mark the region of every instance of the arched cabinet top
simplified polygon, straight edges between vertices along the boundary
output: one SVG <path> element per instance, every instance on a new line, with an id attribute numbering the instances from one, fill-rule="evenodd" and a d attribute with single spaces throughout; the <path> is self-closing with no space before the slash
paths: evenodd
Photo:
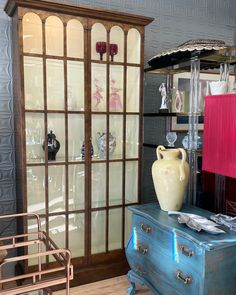
<path id="1" fill-rule="evenodd" d="M 100 19 L 108 21 L 117 22 L 134 25 L 143 26 L 147 25 L 155 19 L 149 17 L 138 15 L 131 14 L 123 12 L 118 12 L 110 10 L 94 8 L 86 6 L 79 5 L 75 5 L 68 3 L 65 4 L 63 3 L 50 0 L 40 0 L 42 1 L 34 0 L 8 0 L 3 10 L 11 17 L 14 15 L 17 10 L 17 8 L 21 7 L 31 9 L 37 9 L 47 11 L 54 13 L 68 14 L 76 16 L 92 18 Z"/>

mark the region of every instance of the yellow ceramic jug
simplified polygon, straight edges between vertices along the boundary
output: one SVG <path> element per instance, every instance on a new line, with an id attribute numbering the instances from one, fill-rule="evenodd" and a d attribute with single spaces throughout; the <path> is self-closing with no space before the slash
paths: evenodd
<path id="1" fill-rule="evenodd" d="M 163 146 L 158 146 L 156 152 L 157 156 L 157 160 L 153 163 L 152 168 L 152 175 L 155 189 L 156 193 L 161 209 L 165 211 L 175 210 L 180 210 L 183 202 L 189 178 L 189 166 L 186 160 L 186 154 L 185 150 L 181 148 L 175 149 L 167 149 Z M 182 159 L 179 159 L 180 152 L 182 156 Z"/>

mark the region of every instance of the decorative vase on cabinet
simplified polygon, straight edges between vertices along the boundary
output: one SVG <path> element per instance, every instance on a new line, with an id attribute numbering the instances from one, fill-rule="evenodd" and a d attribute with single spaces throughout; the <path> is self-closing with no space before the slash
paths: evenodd
<path id="1" fill-rule="evenodd" d="M 157 155 L 157 160 L 153 163 L 152 168 L 152 175 L 156 194 L 162 210 L 167 211 L 171 210 L 176 211 L 180 210 L 184 199 L 184 195 L 186 191 L 187 186 L 189 177 L 189 166 L 186 160 L 186 154 L 185 150 L 180 148 L 176 149 L 167 149 L 163 146 L 158 146 L 156 151 Z M 178 157 L 181 152 L 182 157 L 181 161 Z"/>
<path id="2" fill-rule="evenodd" d="M 61 248 L 65 247 L 71 249 L 75 271 L 75 277 L 78 284 L 104 278 L 114 273 L 121 274 L 125 272 L 128 266 L 125 259 L 124 250 L 128 229 L 130 225 L 126 208 L 129 203 L 139 203 L 138 195 L 141 188 L 138 180 L 140 176 L 142 129 L 141 125 L 143 76 L 144 41 L 144 27 L 154 19 L 146 17 L 75 5 L 59 3 L 55 1 L 21 0 L 8 0 L 5 7 L 6 13 L 13 18 L 13 35 L 14 99 L 16 146 L 18 208 L 19 212 L 34 212 L 41 215 L 43 228 Z M 92 140 L 97 138 L 97 133 L 102 130 L 106 133 L 116 132 L 116 147 L 112 155 L 106 154 L 103 159 L 94 156 L 98 154 L 98 148 Z M 47 136 L 51 129 L 60 141 L 60 148 L 54 161 L 49 161 L 46 147 L 43 151 L 42 144 L 47 141 Z M 119 102 L 115 107 L 109 104 L 110 98 L 107 90 L 113 87 Z M 109 53 L 109 44 L 118 44 L 119 48 L 114 59 Z M 101 61 L 97 46 L 98 42 L 106 43 Z M 25 228 L 22 223 L 22 229 L 35 230 L 30 223 Z M 92 264 L 94 271 L 88 276 L 86 272 Z M 97 271 L 102 263 L 104 268 L 103 274 Z M 84 143 L 84 156 L 80 151 Z M 91 157 L 92 145 L 94 157 Z M 76 276 L 80 268 L 80 276 Z"/>

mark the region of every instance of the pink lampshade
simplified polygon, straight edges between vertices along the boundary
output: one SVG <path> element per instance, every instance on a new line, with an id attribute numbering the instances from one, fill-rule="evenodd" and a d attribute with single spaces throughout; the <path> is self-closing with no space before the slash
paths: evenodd
<path id="1" fill-rule="evenodd" d="M 236 178 L 236 94 L 225 94 L 221 95 L 206 96 L 205 101 L 204 125 L 203 144 L 203 170 L 230 177 Z"/>

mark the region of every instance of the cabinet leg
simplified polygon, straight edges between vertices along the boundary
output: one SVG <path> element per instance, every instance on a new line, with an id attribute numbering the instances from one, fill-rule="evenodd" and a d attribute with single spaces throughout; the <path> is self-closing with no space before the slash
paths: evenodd
<path id="1" fill-rule="evenodd" d="M 127 278 L 130 283 L 131 286 L 127 289 L 127 294 L 130 295 L 134 295 L 136 291 L 135 284 L 142 285 L 144 285 L 143 281 L 141 279 L 134 271 L 130 270 L 127 275 Z"/>
<path id="2" fill-rule="evenodd" d="M 131 285 L 127 290 L 127 294 L 130 295 L 135 295 L 135 290 L 136 292 L 135 287 L 135 283 L 130 282 L 132 283 L 129 284 Z"/>

